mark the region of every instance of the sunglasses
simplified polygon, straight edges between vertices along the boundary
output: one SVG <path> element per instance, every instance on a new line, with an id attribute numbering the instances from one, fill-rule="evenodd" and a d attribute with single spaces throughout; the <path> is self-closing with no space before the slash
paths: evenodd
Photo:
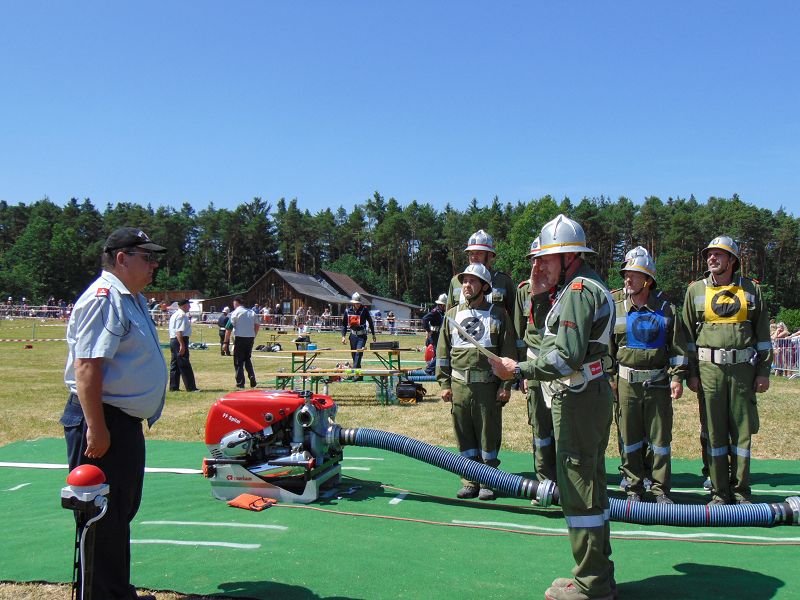
<path id="1" fill-rule="evenodd" d="M 151 263 L 155 263 L 159 262 L 159 256 L 152 252 L 139 252 L 129 251 L 125 254 L 133 256 L 140 256 L 146 262 Z"/>

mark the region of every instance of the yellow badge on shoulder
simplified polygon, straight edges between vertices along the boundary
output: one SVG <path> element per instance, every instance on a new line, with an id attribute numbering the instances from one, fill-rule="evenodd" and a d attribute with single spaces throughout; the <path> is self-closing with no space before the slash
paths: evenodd
<path id="1" fill-rule="evenodd" d="M 729 323 L 739 323 L 747 320 L 747 304 L 744 290 L 738 286 L 710 286 L 706 288 L 704 322 Z"/>
<path id="2" fill-rule="evenodd" d="M 109 295 L 109 288 L 98 288 L 96 292 L 96 297 L 108 297 Z"/>
<path id="3" fill-rule="evenodd" d="M 583 289 L 583 285 L 582 281 L 577 281 L 572 283 L 570 289 L 573 290 L 581 291 Z"/>

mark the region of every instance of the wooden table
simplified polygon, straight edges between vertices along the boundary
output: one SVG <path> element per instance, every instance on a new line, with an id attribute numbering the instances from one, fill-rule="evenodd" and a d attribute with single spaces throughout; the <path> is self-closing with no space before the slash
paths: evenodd
<path id="1" fill-rule="evenodd" d="M 291 356 L 291 370 L 286 372 L 268 373 L 261 376 L 275 378 L 275 387 L 284 388 L 288 385 L 295 387 L 295 379 L 301 379 L 302 389 L 306 389 L 306 381 L 317 392 L 321 381 L 324 385 L 324 393 L 327 393 L 329 383 L 343 377 L 367 377 L 377 385 L 377 396 L 382 405 L 395 402 L 394 389 L 398 378 L 403 372 L 401 361 L 401 352 L 410 352 L 414 349 L 373 349 L 365 348 L 354 350 L 347 348 L 327 349 L 281 351 L 269 354 Z M 315 361 L 320 355 L 345 352 L 354 353 L 371 352 L 377 357 L 383 367 L 378 369 L 360 368 L 317 369 L 313 366 Z"/>
<path id="2" fill-rule="evenodd" d="M 319 394 L 319 383 L 323 384 L 323 394 L 329 394 L 329 384 L 337 382 L 347 383 L 346 378 L 355 377 L 366 378 L 375 383 L 377 387 L 377 398 L 381 404 L 396 403 L 394 388 L 397 379 L 403 372 L 397 369 L 392 370 L 386 369 L 344 369 L 322 370 L 315 369 L 304 372 L 277 372 L 261 374 L 265 377 L 274 378 L 276 387 L 282 389 L 291 383 L 292 388 L 296 389 L 295 380 L 300 379 L 301 390 L 309 389 Z"/>

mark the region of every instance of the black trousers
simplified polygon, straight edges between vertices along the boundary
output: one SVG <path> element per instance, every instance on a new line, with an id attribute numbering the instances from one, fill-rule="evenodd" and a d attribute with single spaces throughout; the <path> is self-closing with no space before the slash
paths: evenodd
<path id="1" fill-rule="evenodd" d="M 92 599 L 129 600 L 137 597 L 135 589 L 130 583 L 130 524 L 137 512 L 141 502 L 145 462 L 145 445 L 141 421 L 112 406 L 104 404 L 105 419 L 111 438 L 111 445 L 107 453 L 99 459 L 90 459 L 83 455 L 86 448 L 86 423 L 77 396 L 71 393 L 61 419 L 65 434 L 68 460 L 70 471 L 81 464 L 94 464 L 103 471 L 110 488 L 107 513 L 91 527 L 95 529 L 94 566 L 92 585 Z"/>
<path id="2" fill-rule="evenodd" d="M 255 374 L 251 359 L 252 350 L 254 343 L 254 338 L 240 337 L 236 336 L 233 354 L 233 360 L 235 371 L 236 385 L 239 387 L 244 387 L 245 383 L 244 371 L 246 370 L 249 377 L 252 381 L 255 381 Z"/>
<path id="3" fill-rule="evenodd" d="M 179 353 L 180 346 L 177 338 L 170 338 L 170 345 L 171 357 L 169 375 L 169 389 L 172 391 L 178 391 L 180 387 L 180 379 L 183 379 L 185 391 L 193 391 L 197 389 L 192 366 L 190 362 L 190 352 L 188 346 L 189 342 L 189 338 L 184 338 L 186 346 L 186 353 L 181 357 Z"/>
<path id="4" fill-rule="evenodd" d="M 226 331 L 225 329 L 220 329 L 219 331 L 220 345 L 220 351 L 221 355 L 225 355 L 225 351 L 223 347 L 225 339 Z M 228 352 L 228 355 L 230 355 L 230 352 Z"/>

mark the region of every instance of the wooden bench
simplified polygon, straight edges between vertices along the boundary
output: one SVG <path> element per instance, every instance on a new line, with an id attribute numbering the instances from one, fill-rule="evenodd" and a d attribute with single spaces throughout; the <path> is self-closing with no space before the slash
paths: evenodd
<path id="1" fill-rule="evenodd" d="M 348 383 L 347 379 L 353 377 L 367 378 L 376 384 L 378 390 L 377 396 L 381 404 L 395 403 L 393 390 L 396 380 L 403 372 L 398 369 L 313 369 L 304 371 L 261 373 L 260 377 L 275 378 L 275 387 L 283 389 L 291 382 L 290 386 L 295 387 L 294 379 L 301 379 L 301 389 L 306 390 L 306 381 L 308 381 L 308 388 L 319 393 L 319 383 L 323 384 L 323 393 L 327 395 L 329 391 L 328 384 L 337 382 Z M 356 381 L 349 381 L 356 384 Z"/>

